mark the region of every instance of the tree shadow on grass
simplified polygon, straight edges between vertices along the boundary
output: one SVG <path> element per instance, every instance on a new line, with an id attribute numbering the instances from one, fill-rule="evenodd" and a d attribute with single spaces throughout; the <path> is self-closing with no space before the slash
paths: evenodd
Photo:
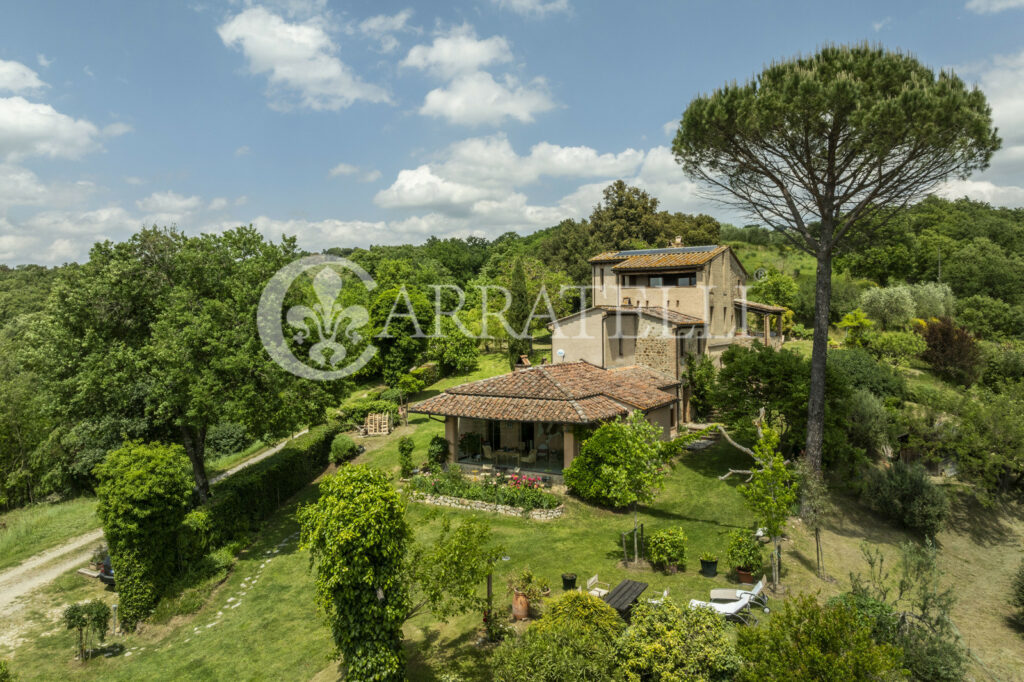
<path id="1" fill-rule="evenodd" d="M 749 469 L 752 465 L 751 458 L 744 453 L 740 452 L 726 443 L 722 442 L 704 450 L 689 451 L 676 462 L 676 466 L 682 466 L 705 478 L 717 480 L 731 469 Z M 741 475 L 733 475 L 721 482 L 734 488 L 744 482 L 745 477 Z"/>
<path id="2" fill-rule="evenodd" d="M 1006 521 L 1010 520 L 1019 521 L 1024 520 L 1024 509 L 1020 504 L 1010 501 L 1001 500 L 988 507 L 984 506 L 967 490 L 950 491 L 951 503 L 951 512 L 948 522 L 949 530 L 968 536 L 977 544 L 987 546 L 1005 544 L 1014 540 L 1016 533 L 1014 528 Z"/>

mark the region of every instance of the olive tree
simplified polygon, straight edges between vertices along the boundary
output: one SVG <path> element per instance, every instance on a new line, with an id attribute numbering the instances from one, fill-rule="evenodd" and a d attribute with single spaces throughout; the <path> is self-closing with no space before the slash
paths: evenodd
<path id="1" fill-rule="evenodd" d="M 991 110 L 981 90 L 969 87 L 950 70 L 937 73 L 910 55 L 863 44 L 852 46 L 828 45 L 813 55 L 775 62 L 746 83 L 732 83 L 693 99 L 684 112 L 672 148 L 684 171 L 724 202 L 772 228 L 791 244 L 817 258 L 811 382 L 805 452 L 815 472 L 820 472 L 823 444 L 827 350 L 832 261 L 838 246 L 852 233 L 885 223 L 887 217 L 924 195 L 949 177 L 966 177 L 973 171 L 985 168 L 1001 142 L 992 125 Z"/>

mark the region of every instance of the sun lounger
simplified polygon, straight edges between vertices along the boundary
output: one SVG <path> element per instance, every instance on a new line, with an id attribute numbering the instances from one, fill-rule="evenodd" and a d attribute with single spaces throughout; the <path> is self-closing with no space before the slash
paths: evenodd
<path id="1" fill-rule="evenodd" d="M 734 619 L 746 625 L 750 624 L 751 618 L 749 613 L 745 613 L 749 608 L 751 598 L 748 594 L 744 594 L 739 600 L 732 602 L 722 604 L 718 603 L 706 602 L 694 599 L 689 602 L 690 609 L 703 608 L 708 608 L 728 618 Z"/>

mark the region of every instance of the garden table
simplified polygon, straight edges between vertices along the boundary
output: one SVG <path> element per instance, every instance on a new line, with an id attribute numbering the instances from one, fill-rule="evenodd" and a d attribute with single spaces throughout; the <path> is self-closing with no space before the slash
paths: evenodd
<path id="1" fill-rule="evenodd" d="M 648 587 L 647 583 L 627 579 L 619 583 L 608 593 L 602 597 L 605 602 L 617 611 L 624 620 L 629 621 L 631 609 L 640 596 Z"/>

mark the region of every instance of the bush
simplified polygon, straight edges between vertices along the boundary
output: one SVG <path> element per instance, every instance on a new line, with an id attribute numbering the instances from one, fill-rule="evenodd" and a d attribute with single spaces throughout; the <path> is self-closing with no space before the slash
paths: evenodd
<path id="1" fill-rule="evenodd" d="M 763 568 L 764 555 L 763 548 L 761 544 L 750 530 L 738 529 L 730 532 L 730 542 L 727 554 L 729 564 L 734 568 L 740 568 L 753 573 L 759 572 Z"/>
<path id="2" fill-rule="evenodd" d="M 568 680 L 606 680 L 610 682 L 622 679 L 619 669 L 614 640 L 598 630 L 560 625 L 542 629 L 543 619 L 528 628 L 522 636 L 509 638 L 496 648 L 490 660 L 491 674 L 495 682 L 564 682 Z"/>
<path id="3" fill-rule="evenodd" d="M 860 308 L 872 319 L 880 323 L 883 329 L 902 329 L 908 324 L 915 312 L 915 302 L 908 286 L 898 286 L 871 288 L 864 291 L 860 298 Z"/>
<path id="4" fill-rule="evenodd" d="M 690 405 L 692 412 L 693 421 L 703 420 L 710 415 L 712 407 L 712 397 L 716 375 L 716 371 L 713 361 L 706 353 L 696 357 L 691 353 L 686 356 L 686 372 L 687 384 L 690 390 Z"/>
<path id="5" fill-rule="evenodd" d="M 652 532 L 647 540 L 648 559 L 656 566 L 666 568 L 670 566 L 679 566 L 684 565 L 686 545 L 688 539 L 682 527 L 678 526 Z"/>
<path id="6" fill-rule="evenodd" d="M 618 645 L 619 657 L 627 680 L 701 680 L 709 682 L 732 680 L 738 671 L 741 661 L 730 641 L 723 617 L 709 609 L 679 608 L 669 597 L 657 605 L 642 601 L 633 607 L 630 625 L 620 639 Z"/>
<path id="7" fill-rule="evenodd" d="M 905 366 L 911 360 L 923 354 L 927 349 L 927 345 L 920 335 L 913 332 L 895 331 L 868 334 L 865 338 L 865 346 L 869 352 L 877 358 L 885 361 L 894 366 Z"/>
<path id="8" fill-rule="evenodd" d="M 354 429 L 365 424 L 366 416 L 372 413 L 388 413 L 391 417 L 392 424 L 397 424 L 399 420 L 399 405 L 395 402 L 370 398 L 364 398 L 350 402 L 341 408 L 338 417 L 344 430 Z"/>
<path id="9" fill-rule="evenodd" d="M 87 647 L 96 642 L 103 643 L 109 629 L 111 614 L 111 609 L 107 604 L 97 598 L 88 602 L 72 604 L 65 608 L 63 614 L 66 630 L 77 630 L 77 657 L 84 661 L 88 656 Z"/>
<path id="10" fill-rule="evenodd" d="M 208 507 L 201 507 L 190 511 L 184 518 L 177 536 L 177 569 L 179 573 L 203 559 L 211 547 L 213 521 Z"/>
<path id="11" fill-rule="evenodd" d="M 880 399 L 867 390 L 860 389 L 853 392 L 845 404 L 846 430 L 850 444 L 872 455 L 877 455 L 885 451 L 890 446 L 894 439 L 893 415 L 886 408 Z"/>
<path id="12" fill-rule="evenodd" d="M 949 502 L 945 491 L 932 483 L 923 467 L 896 462 L 888 470 L 870 469 L 865 480 L 861 499 L 873 510 L 909 529 L 919 532 L 932 539 L 943 526 L 949 514 Z"/>
<path id="13" fill-rule="evenodd" d="M 189 463 L 181 446 L 142 443 L 135 440 L 111 452 L 96 470 L 98 480 L 97 493 L 99 500 L 97 510 L 110 551 L 112 566 L 116 576 L 120 603 L 119 618 L 124 627 L 130 631 L 149 614 L 171 582 L 176 568 L 175 549 L 181 527 L 189 508 L 193 486 Z"/>
<path id="14" fill-rule="evenodd" d="M 415 446 L 413 439 L 409 436 L 402 436 L 398 442 L 398 448 L 400 468 L 400 474 L 402 478 L 407 478 L 412 474 L 413 468 L 412 454 L 414 450 Z"/>
<path id="15" fill-rule="evenodd" d="M 339 465 L 350 460 L 355 458 L 359 453 L 359 448 L 350 436 L 344 434 L 337 434 L 331 442 L 331 460 L 335 465 Z"/>
<path id="16" fill-rule="evenodd" d="M 210 546 L 220 546 L 240 535 L 256 530 L 262 522 L 276 512 L 281 503 L 299 491 L 322 472 L 328 464 L 332 441 L 336 431 L 335 426 L 323 425 L 311 429 L 308 433 L 293 440 L 272 457 L 244 469 L 214 486 L 211 501 L 207 506 L 212 519 Z"/>
<path id="17" fill-rule="evenodd" d="M 462 332 L 451 317 L 446 316 L 441 319 L 440 327 L 441 335 L 430 337 L 427 347 L 427 357 L 436 362 L 441 374 L 446 376 L 454 374 L 466 373 L 476 368 L 479 357 L 478 343 L 476 339 Z"/>
<path id="18" fill-rule="evenodd" d="M 408 375 L 421 382 L 424 387 L 429 386 L 437 382 L 441 378 L 439 366 L 433 362 L 428 362 L 410 371 Z"/>
<path id="19" fill-rule="evenodd" d="M 867 595 L 853 592 L 846 592 L 828 600 L 826 606 L 831 607 L 839 606 L 848 608 L 854 611 L 859 617 L 864 626 L 870 628 L 874 640 L 879 643 L 896 644 L 899 638 L 901 623 L 901 619 L 892 606 L 882 601 L 877 600 Z"/>
<path id="20" fill-rule="evenodd" d="M 1011 605 L 1018 610 L 1015 618 L 1017 625 L 1024 628 L 1024 561 L 1022 561 L 1013 577 L 1011 585 Z"/>
<path id="21" fill-rule="evenodd" d="M 442 465 L 449 461 L 450 445 L 444 436 L 436 435 L 431 438 L 428 444 L 427 453 L 427 457 L 428 461 L 438 465 Z"/>
<path id="22" fill-rule="evenodd" d="M 7 661 L 0 658 L 0 682 L 16 682 L 17 678 L 11 670 Z"/>
<path id="23" fill-rule="evenodd" d="M 534 626 L 542 632 L 548 632 L 561 630 L 592 631 L 612 640 L 619 636 L 625 627 L 625 623 L 616 611 L 600 598 L 581 591 L 570 591 L 564 593 L 559 597 L 547 603 L 543 617 Z"/>
<path id="24" fill-rule="evenodd" d="M 237 453 L 243 451 L 251 445 L 253 440 L 249 435 L 246 427 L 242 424 L 230 422 L 226 422 L 212 426 L 208 431 L 206 438 L 206 457 L 213 458 Z"/>
<path id="25" fill-rule="evenodd" d="M 1024 305 L 1011 305 L 1001 300 L 983 295 L 975 295 L 957 301 L 956 321 L 979 338 L 994 340 L 1019 335 L 1024 327 Z"/>
<path id="26" fill-rule="evenodd" d="M 860 348 L 831 349 L 827 356 L 828 366 L 838 375 L 843 376 L 851 389 L 865 389 L 882 399 L 890 397 L 904 397 L 906 386 L 904 378 L 888 364 L 878 362 L 869 352 Z"/>
<path id="27" fill-rule="evenodd" d="M 977 343 L 968 331 L 957 325 L 947 318 L 930 322 L 925 327 L 923 335 L 927 347 L 922 356 L 924 360 L 930 364 L 937 375 L 946 380 L 966 386 L 972 385 L 979 377 L 981 370 L 981 355 Z"/>
<path id="28" fill-rule="evenodd" d="M 553 509 L 560 504 L 559 498 L 544 490 L 539 477 L 522 476 L 518 475 L 490 477 L 480 481 L 471 481 L 462 475 L 461 468 L 453 467 L 442 475 L 415 475 L 409 482 L 410 488 L 418 492 L 493 503 L 522 508 L 527 511 L 535 509 Z"/>
<path id="29" fill-rule="evenodd" d="M 745 662 L 736 680 L 755 682 L 766 680 L 813 680 L 843 682 L 847 680 L 883 679 L 900 678 L 902 654 L 897 646 L 876 643 L 872 637 L 872 629 L 854 609 L 840 604 L 823 607 L 817 603 L 813 596 L 804 594 L 786 601 L 767 623 L 755 628 L 742 628 L 737 631 L 737 647 Z"/>
<path id="30" fill-rule="evenodd" d="M 1005 385 L 1018 383 L 1024 380 L 1024 340 L 1014 340 L 1001 343 L 985 342 L 980 342 L 979 346 L 983 364 L 982 383 L 989 388 L 1000 390 Z"/>

